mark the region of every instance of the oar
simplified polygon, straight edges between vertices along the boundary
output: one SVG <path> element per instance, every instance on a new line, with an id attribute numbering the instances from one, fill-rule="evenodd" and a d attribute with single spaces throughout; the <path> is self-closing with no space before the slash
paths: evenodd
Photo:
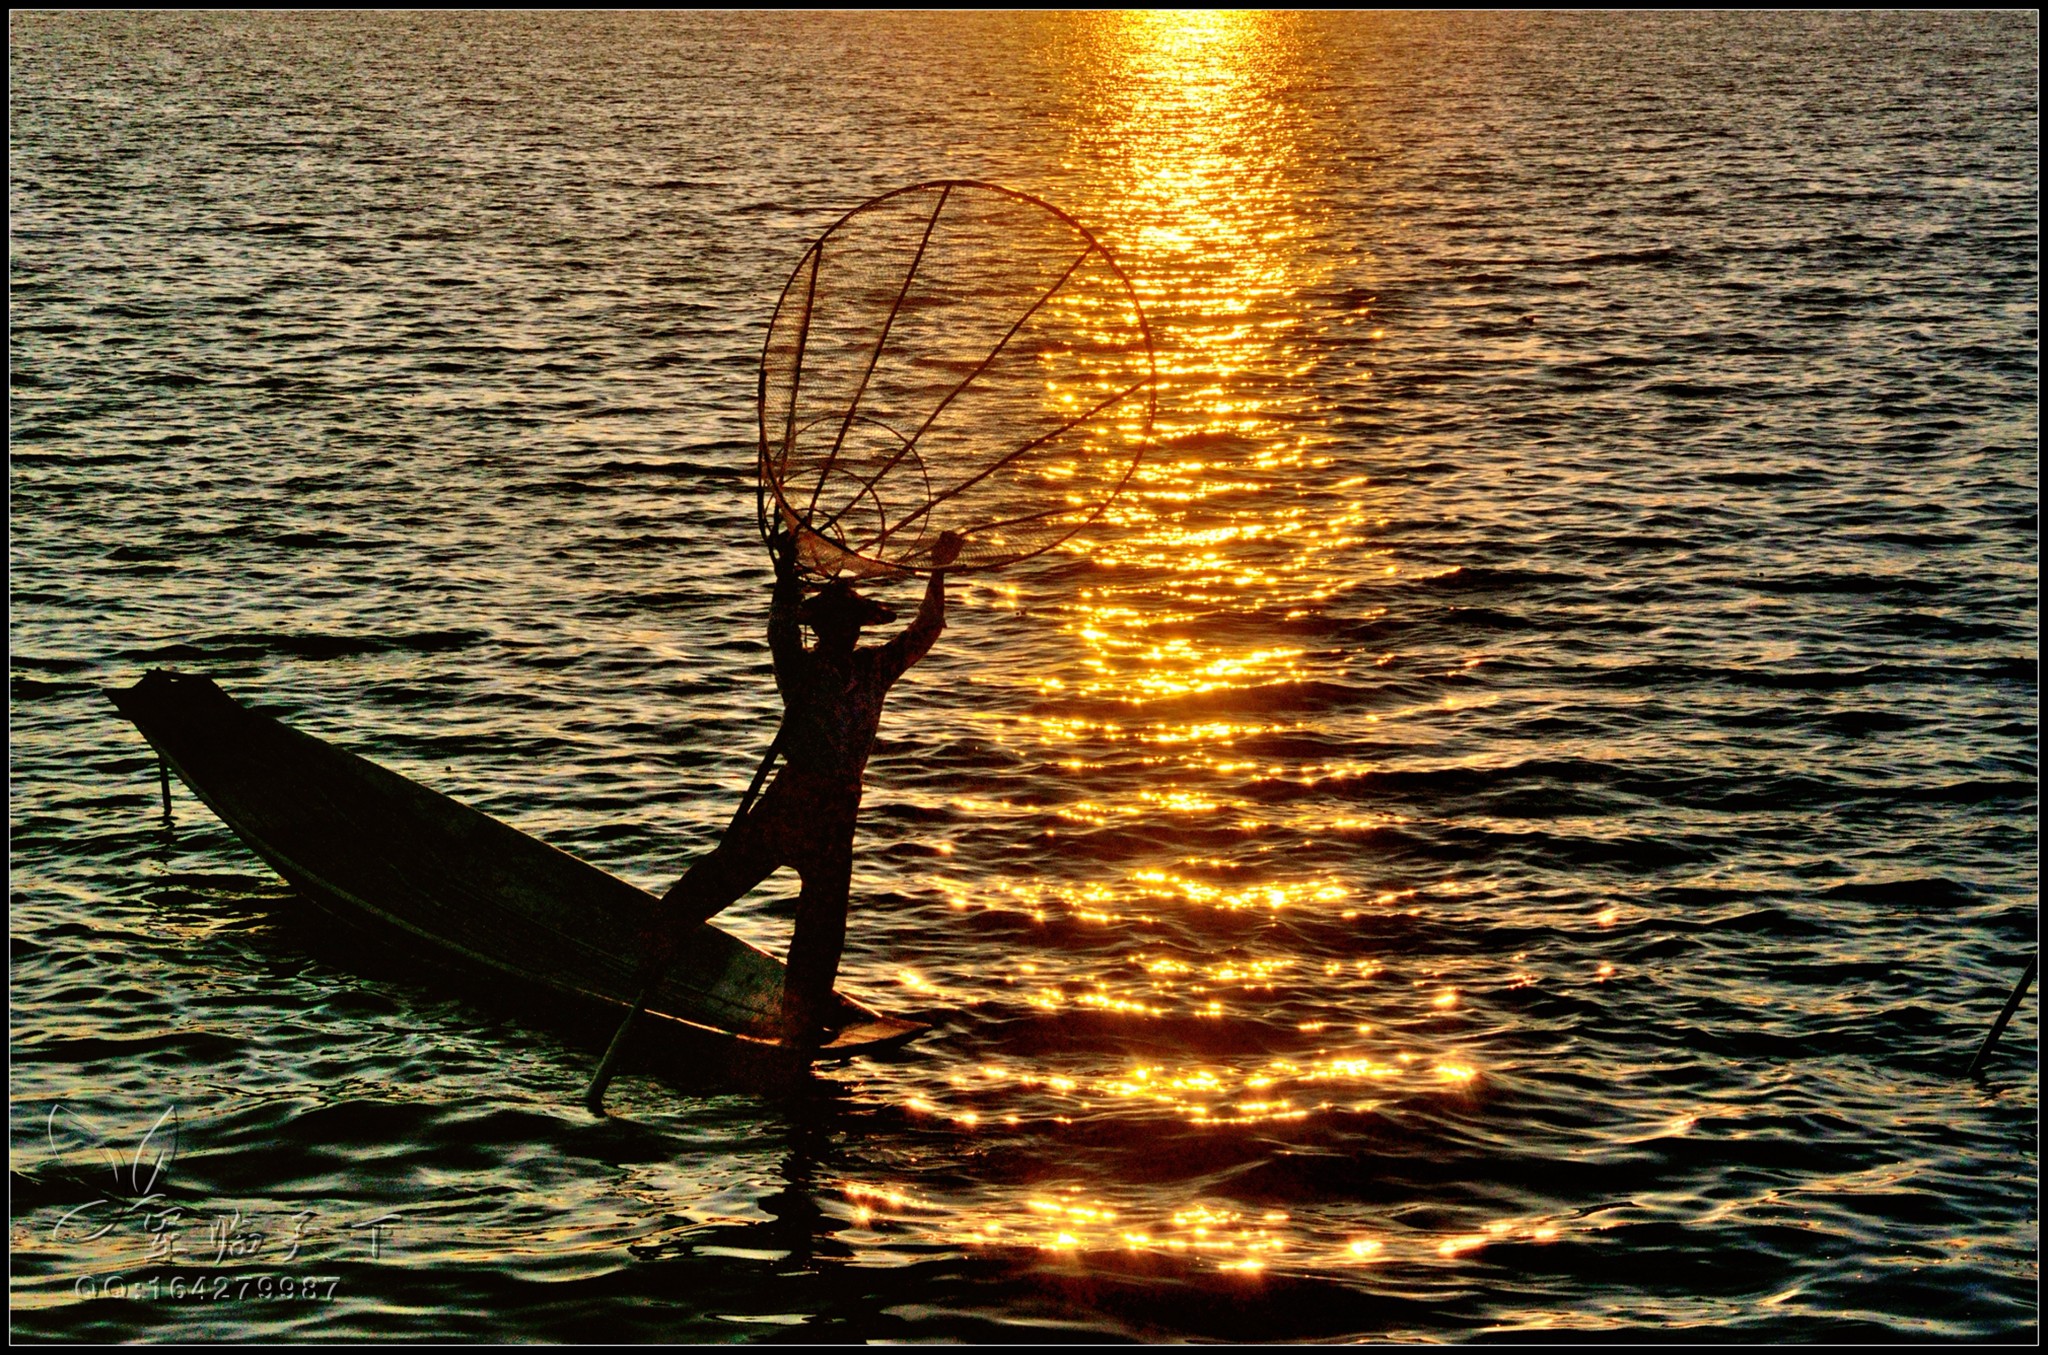
<path id="1" fill-rule="evenodd" d="M 2039 953 L 2029 959 L 2022 975 L 1967 1071 L 1966 1076 L 1975 1077 L 1988 1059 L 1996 1043 L 2016 1011 L 2036 973 Z"/>
<path id="2" fill-rule="evenodd" d="M 635 998 L 631 1009 L 618 1028 L 586 1089 L 584 1103 L 593 1114 L 604 1115 L 603 1098 L 634 1023 L 667 971 L 669 964 L 665 963 L 650 974 Z M 748 812 L 780 751 L 780 733 L 763 758 L 747 790 L 721 838 L 730 834 Z"/>

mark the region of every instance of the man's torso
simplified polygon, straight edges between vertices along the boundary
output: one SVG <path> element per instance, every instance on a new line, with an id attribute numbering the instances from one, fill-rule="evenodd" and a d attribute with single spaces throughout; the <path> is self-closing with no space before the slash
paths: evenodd
<path id="1" fill-rule="evenodd" d="M 787 692 L 781 738 L 783 755 L 791 772 L 808 781 L 851 788 L 857 799 L 861 778 L 873 744 L 889 685 L 880 672 L 877 650 L 856 648 L 849 655 L 837 656 L 806 652 L 800 675 Z"/>

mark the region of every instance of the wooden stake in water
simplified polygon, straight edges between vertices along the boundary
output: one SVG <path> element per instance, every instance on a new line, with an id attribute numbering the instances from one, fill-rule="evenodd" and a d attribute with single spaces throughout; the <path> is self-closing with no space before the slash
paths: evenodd
<path id="1" fill-rule="evenodd" d="M 163 816 L 166 827 L 171 826 L 173 821 L 169 774 L 167 764 L 160 754 L 158 759 L 163 808 Z"/>
<path id="2" fill-rule="evenodd" d="M 2035 975 L 2038 962 L 2038 953 L 2029 959 L 2022 975 L 1971 1064 L 1966 1075 L 1972 1077 L 1976 1076 L 1988 1059 L 1995 1045 L 2018 1007 Z"/>

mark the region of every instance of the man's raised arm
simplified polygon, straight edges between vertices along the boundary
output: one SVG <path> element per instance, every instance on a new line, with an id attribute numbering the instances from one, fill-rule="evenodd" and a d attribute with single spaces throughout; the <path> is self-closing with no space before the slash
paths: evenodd
<path id="1" fill-rule="evenodd" d="M 915 617 L 905 630 L 882 646 L 880 653 L 881 667 L 888 681 L 892 682 L 927 654 L 944 629 L 946 604 L 944 567 L 957 558 L 962 538 L 950 531 L 941 535 L 933 553 L 933 558 L 938 567 L 930 576 L 926 592 Z"/>

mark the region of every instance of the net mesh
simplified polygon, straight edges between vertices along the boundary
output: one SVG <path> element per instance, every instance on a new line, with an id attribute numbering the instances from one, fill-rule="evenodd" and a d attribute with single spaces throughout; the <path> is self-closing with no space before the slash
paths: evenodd
<path id="1" fill-rule="evenodd" d="M 857 207 L 809 248 L 783 291 L 764 350 L 760 378 L 760 461 L 764 530 L 796 529 L 801 565 L 816 577 L 862 577 L 930 570 L 934 543 L 948 529 L 965 538 L 954 569 L 991 569 L 1050 549 L 1099 516 L 1127 481 L 1151 438 L 1156 375 L 1152 348 L 1135 292 L 1113 259 L 1080 224 L 1036 198 L 991 185 L 954 181 L 902 189 Z"/>

